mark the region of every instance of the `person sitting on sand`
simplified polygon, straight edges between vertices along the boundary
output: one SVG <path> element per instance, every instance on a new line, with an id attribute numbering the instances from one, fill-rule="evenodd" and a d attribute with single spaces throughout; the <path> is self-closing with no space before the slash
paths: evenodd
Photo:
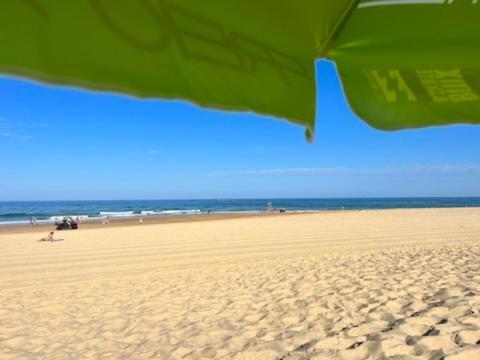
<path id="1" fill-rule="evenodd" d="M 54 236 L 54 232 L 50 232 L 47 236 L 39 240 L 42 241 L 54 241 L 53 234 Z"/>
<path id="2" fill-rule="evenodd" d="M 64 241 L 64 239 L 62 238 L 56 238 L 56 239 L 52 236 L 54 236 L 54 232 L 52 231 L 45 237 L 39 240 L 40 241 L 47 242 L 45 241 L 53 242 Z"/>

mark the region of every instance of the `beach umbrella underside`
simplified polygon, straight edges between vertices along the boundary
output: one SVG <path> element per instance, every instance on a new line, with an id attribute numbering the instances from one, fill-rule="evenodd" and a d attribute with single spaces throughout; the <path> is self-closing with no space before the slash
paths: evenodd
<path id="1" fill-rule="evenodd" d="M 249 111 L 280 117 L 305 126 L 309 135 L 313 134 L 316 102 L 314 61 L 324 57 L 335 62 L 349 103 L 355 113 L 375 128 L 390 130 L 457 123 L 480 123 L 480 4 L 475 0 L 323 0 L 228 0 L 82 0 L 68 1 L 46 0 L 13 0 L 0 3 L 0 73 L 26 77 L 49 83 L 130 94 L 141 97 L 184 99 L 200 105 L 228 110 Z"/>

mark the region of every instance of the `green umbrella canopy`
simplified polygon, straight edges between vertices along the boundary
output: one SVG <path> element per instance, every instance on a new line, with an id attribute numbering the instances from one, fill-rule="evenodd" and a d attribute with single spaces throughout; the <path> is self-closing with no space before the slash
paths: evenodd
<path id="1" fill-rule="evenodd" d="M 314 61 L 324 57 L 335 62 L 351 107 L 363 119 L 376 128 L 397 129 L 456 123 L 480 123 L 480 3 L 476 0 L 162 0 L 4 0 L 0 4 L 0 72 L 32 78 L 51 83 L 131 94 L 142 97 L 157 97 L 188 100 L 200 105 L 230 110 L 251 111 L 281 117 L 306 126 L 308 135 L 313 133 L 315 117 L 315 84 Z"/>

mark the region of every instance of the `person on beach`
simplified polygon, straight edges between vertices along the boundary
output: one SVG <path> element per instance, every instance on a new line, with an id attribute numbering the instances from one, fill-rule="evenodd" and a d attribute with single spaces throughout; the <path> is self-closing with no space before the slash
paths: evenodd
<path id="1" fill-rule="evenodd" d="M 265 211 L 269 212 L 273 212 L 274 210 L 271 202 L 268 202 L 267 206 L 267 210 Z"/>
<path id="2" fill-rule="evenodd" d="M 54 237 L 54 232 L 50 232 L 47 236 L 39 240 L 42 241 L 51 241 L 53 242 L 54 240 L 53 235 Z"/>
<path id="3" fill-rule="evenodd" d="M 110 221 L 110 216 L 106 216 L 103 221 L 103 225 L 109 225 Z"/>
<path id="4" fill-rule="evenodd" d="M 140 216 L 139 221 L 141 223 L 143 223 L 143 216 Z"/>
<path id="5" fill-rule="evenodd" d="M 64 217 L 62 221 L 63 225 L 64 230 L 65 229 L 69 229 L 71 228 L 70 223 L 67 218 L 68 217 Z"/>
<path id="6" fill-rule="evenodd" d="M 31 216 L 33 217 L 30 217 L 30 226 L 35 227 L 37 225 L 37 221 L 35 217 Z"/>
<path id="7" fill-rule="evenodd" d="M 52 231 L 45 237 L 39 240 L 39 241 L 44 242 L 48 242 L 46 241 L 52 242 L 57 242 L 66 240 L 63 238 L 54 238 L 54 232 Z"/>

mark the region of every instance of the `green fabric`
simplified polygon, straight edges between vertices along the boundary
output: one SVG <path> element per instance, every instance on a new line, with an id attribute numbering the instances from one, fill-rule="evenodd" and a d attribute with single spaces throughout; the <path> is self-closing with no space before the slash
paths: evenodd
<path id="1" fill-rule="evenodd" d="M 120 92 L 142 97 L 157 97 L 188 100 L 200 105 L 231 110 L 252 111 L 288 119 L 313 130 L 315 117 L 315 59 L 326 57 L 336 62 L 350 103 L 357 114 L 375 127 L 393 129 L 460 122 L 480 122 L 479 88 L 480 84 L 479 58 L 480 6 L 476 1 L 424 0 L 431 4 L 404 4 L 401 0 L 361 1 L 359 8 L 356 0 L 73 0 L 4 0 L 0 4 L 0 72 L 27 77 L 51 83 L 79 86 L 90 89 Z"/>
<path id="2" fill-rule="evenodd" d="M 480 5 L 473 1 L 448 0 L 444 1 L 418 1 L 414 4 L 405 4 L 400 1 L 370 1 L 361 2 L 333 43 L 333 49 L 327 56 L 336 62 L 345 92 L 353 110 L 374 127 L 388 130 L 457 123 L 480 123 Z"/>

